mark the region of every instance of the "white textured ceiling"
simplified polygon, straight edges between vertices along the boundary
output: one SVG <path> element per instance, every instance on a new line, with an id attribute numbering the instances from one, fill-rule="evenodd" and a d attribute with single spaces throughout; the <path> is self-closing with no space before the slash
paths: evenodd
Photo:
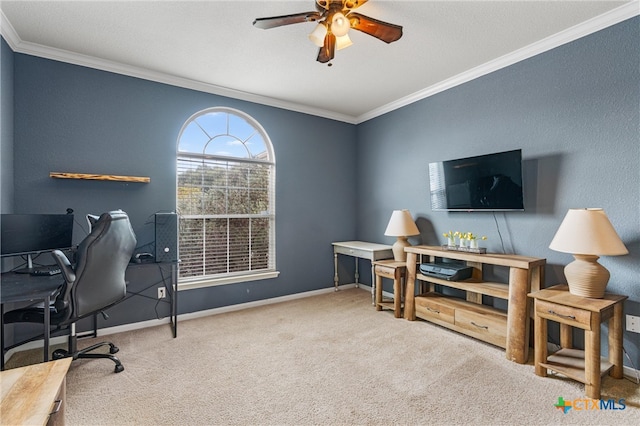
<path id="1" fill-rule="evenodd" d="M 403 1 L 371 0 L 358 9 L 358 13 L 404 26 L 404 35 L 398 42 L 387 44 L 357 31 L 350 31 L 353 46 L 337 52 L 331 67 L 315 62 L 318 49 L 306 38 L 316 25 L 305 23 L 264 30 L 252 27 L 253 18 L 282 15 L 315 10 L 313 0 L 275 1 L 28 1 L 0 1 L 2 13 L 2 33 L 14 51 L 46 57 L 170 83 L 356 123 L 375 116 L 449 86 L 540 52 L 638 14 L 638 1 Z"/>

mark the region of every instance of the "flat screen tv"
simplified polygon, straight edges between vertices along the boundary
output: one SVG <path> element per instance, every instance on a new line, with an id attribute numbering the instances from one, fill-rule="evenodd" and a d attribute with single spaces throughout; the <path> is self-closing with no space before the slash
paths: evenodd
<path id="1" fill-rule="evenodd" d="M 521 150 L 508 151 L 438 162 L 429 163 L 430 197 L 432 211 L 524 211 L 523 194 L 522 165 L 522 157 Z"/>

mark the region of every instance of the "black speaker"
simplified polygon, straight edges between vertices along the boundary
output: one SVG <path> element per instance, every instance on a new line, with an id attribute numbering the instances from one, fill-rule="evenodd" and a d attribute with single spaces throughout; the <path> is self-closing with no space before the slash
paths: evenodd
<path id="1" fill-rule="evenodd" d="M 155 262 L 174 262 L 178 261 L 178 217 L 176 213 L 155 213 Z"/>

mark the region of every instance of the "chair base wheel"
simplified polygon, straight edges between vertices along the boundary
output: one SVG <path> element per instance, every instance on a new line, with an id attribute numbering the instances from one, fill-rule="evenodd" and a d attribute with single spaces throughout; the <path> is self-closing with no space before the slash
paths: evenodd
<path id="1" fill-rule="evenodd" d="M 124 366 L 120 364 L 118 364 L 117 366 L 116 364 L 114 371 L 115 373 L 119 373 L 123 371 L 124 371 Z"/>
<path id="2" fill-rule="evenodd" d="M 66 350 L 60 349 L 56 349 L 52 354 L 52 359 L 55 360 L 61 359 L 65 358 L 69 356 L 69 354 Z"/>

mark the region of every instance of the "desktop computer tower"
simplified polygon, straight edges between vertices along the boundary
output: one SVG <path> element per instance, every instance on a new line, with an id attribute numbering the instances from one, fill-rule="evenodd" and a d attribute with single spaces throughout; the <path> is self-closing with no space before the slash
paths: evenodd
<path id="1" fill-rule="evenodd" d="M 155 261 L 160 263 L 165 262 L 174 262 L 178 261 L 178 215 L 172 212 L 170 213 L 155 213 Z"/>

